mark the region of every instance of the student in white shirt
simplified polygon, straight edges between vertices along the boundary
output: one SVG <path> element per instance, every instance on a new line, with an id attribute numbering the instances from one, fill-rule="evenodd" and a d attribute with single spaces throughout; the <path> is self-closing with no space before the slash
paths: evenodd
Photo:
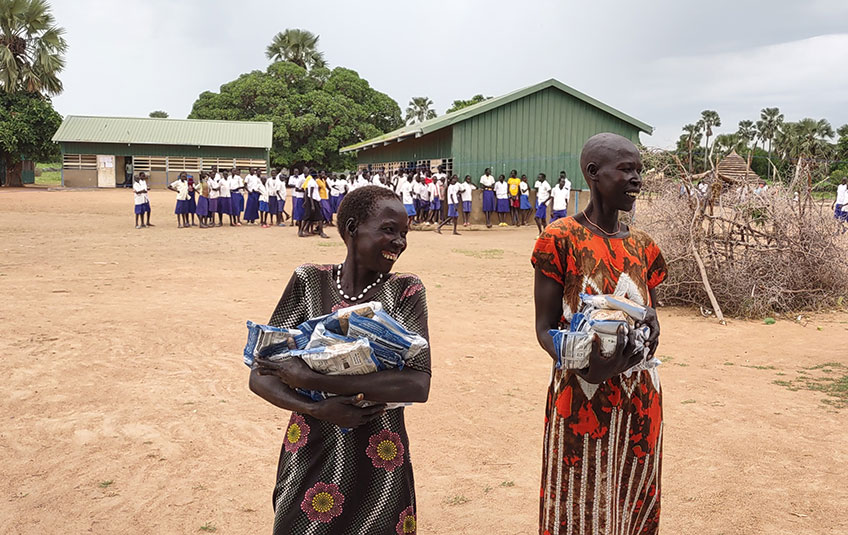
<path id="1" fill-rule="evenodd" d="M 268 199 L 269 211 L 269 225 L 275 225 L 275 220 L 279 218 L 279 191 L 280 187 L 279 182 L 275 174 L 272 172 L 270 177 L 266 181 L 266 188 L 268 192 L 269 200 Z"/>
<path id="2" fill-rule="evenodd" d="M 237 168 L 233 168 L 231 175 L 229 178 L 229 183 L 231 198 L 231 213 L 236 226 L 241 226 L 241 212 L 244 211 L 245 203 L 243 193 L 246 184 L 240 175 L 240 172 Z"/>
<path id="3" fill-rule="evenodd" d="M 424 178 L 420 184 L 418 189 L 419 207 L 419 222 L 430 225 L 431 207 L 430 203 L 431 199 L 431 190 L 432 178 Z"/>
<path id="4" fill-rule="evenodd" d="M 245 179 L 245 188 L 247 192 L 247 198 L 244 213 L 244 220 L 250 224 L 254 224 L 259 218 L 259 186 L 261 183 L 257 177 L 253 173 L 252 168 Z"/>
<path id="5" fill-rule="evenodd" d="M 222 225 L 222 218 L 223 214 L 228 214 L 229 226 L 235 226 L 232 215 L 232 208 L 230 186 L 228 171 L 224 170 L 219 180 L 219 198 L 218 203 L 219 221 Z"/>
<path id="6" fill-rule="evenodd" d="M 519 194 L 520 204 L 519 208 L 520 212 L 520 223 L 522 226 L 527 225 L 530 212 L 532 207 L 529 201 L 529 192 L 530 190 L 526 175 L 522 174 L 520 178 L 521 182 L 519 185 Z"/>
<path id="7" fill-rule="evenodd" d="M 188 213 L 189 198 L 187 176 L 185 172 L 179 174 L 178 179 L 167 186 L 169 190 L 176 192 L 176 204 L 174 212 L 178 223 L 178 228 L 189 228 Z"/>
<path id="8" fill-rule="evenodd" d="M 551 222 L 561 218 L 567 217 L 567 210 L 570 193 L 570 184 L 563 171 L 560 175 L 558 183 L 552 189 L 551 194 L 553 201 Z"/>
<path id="9" fill-rule="evenodd" d="M 149 221 L 150 213 L 150 207 L 145 173 L 142 172 L 138 175 L 133 177 L 134 207 L 136 230 L 150 225 Z M 147 214 L 147 223 L 144 222 L 145 214 Z"/>
<path id="10" fill-rule="evenodd" d="M 466 175 L 463 184 L 460 185 L 460 189 L 463 215 L 463 226 L 468 227 L 470 224 L 470 214 L 472 210 L 472 192 L 478 188 L 472 183 L 471 175 Z"/>
<path id="11" fill-rule="evenodd" d="M 324 214 L 321 205 L 321 200 L 320 187 L 316 179 L 310 174 L 309 174 L 304 185 L 305 191 L 305 206 L 304 215 L 305 219 L 299 233 L 299 237 L 306 237 L 313 232 L 312 227 L 316 227 L 314 232 L 318 234 L 323 238 L 330 238 L 323 232 Z"/>
<path id="12" fill-rule="evenodd" d="M 536 210 L 535 219 L 540 236 L 547 225 L 547 208 L 551 201 L 551 185 L 547 182 L 545 173 L 540 173 L 537 178 L 535 185 L 536 193 Z"/>
<path id="13" fill-rule="evenodd" d="M 491 213 L 496 211 L 497 204 L 494 190 L 495 179 L 491 174 L 490 169 L 486 168 L 484 173 L 480 178 L 480 186 L 483 191 L 482 200 L 482 209 L 486 218 L 486 226 L 491 229 Z"/>
<path id="14" fill-rule="evenodd" d="M 438 224 L 441 217 L 442 210 L 441 195 L 442 183 L 434 177 L 427 186 L 429 197 L 429 207 L 430 211 L 429 222 L 434 224 Z"/>
<path id="15" fill-rule="evenodd" d="M 285 221 L 291 217 L 285 209 L 287 196 L 286 177 L 280 172 L 277 176 L 277 197 L 278 201 L 277 224 L 279 226 L 285 226 Z"/>
<path id="16" fill-rule="evenodd" d="M 838 221 L 843 222 L 848 221 L 848 215 L 846 215 L 845 208 L 848 208 L 848 179 L 843 178 L 837 189 L 837 193 L 833 208 L 834 208 L 834 216 Z"/>
<path id="17" fill-rule="evenodd" d="M 327 180 L 327 186 L 329 190 L 331 210 L 333 214 L 338 214 L 338 207 L 341 201 L 342 189 L 343 189 L 344 175 L 337 179 L 333 174 Z"/>
<path id="18" fill-rule="evenodd" d="M 305 195 L 303 187 L 306 177 L 304 173 L 298 171 L 300 169 L 295 168 L 292 175 L 293 179 L 290 179 L 290 183 L 293 187 L 293 208 L 291 225 L 297 224 L 299 227 L 304 215 L 304 199 Z"/>
<path id="19" fill-rule="evenodd" d="M 499 222 L 499 226 L 508 226 L 505 219 L 507 214 L 510 212 L 509 199 L 509 186 L 505 179 L 505 175 L 502 174 L 498 176 L 498 180 L 494 185 L 494 191 L 496 199 L 496 206 Z"/>
<path id="20" fill-rule="evenodd" d="M 213 167 L 212 173 L 207 176 L 207 183 L 209 187 L 209 206 L 211 221 L 211 226 L 215 226 L 215 214 L 220 214 L 219 210 L 220 184 L 220 176 L 217 172 L 217 168 Z M 222 224 L 218 224 L 217 226 L 222 226 Z"/>
<path id="21" fill-rule="evenodd" d="M 260 221 L 262 228 L 268 228 L 269 212 L 270 207 L 269 204 L 269 194 L 267 182 L 267 178 L 263 176 L 259 180 L 257 190 L 259 194 L 259 205 Z"/>
<path id="22" fill-rule="evenodd" d="M 441 235 L 441 228 L 450 222 L 453 222 L 453 235 L 459 235 L 457 230 L 458 216 L 458 208 L 460 201 L 460 187 L 458 183 L 458 177 L 454 174 L 451 178 L 446 194 L 446 201 L 448 204 L 448 209 L 447 216 L 437 227 L 436 231 Z"/>

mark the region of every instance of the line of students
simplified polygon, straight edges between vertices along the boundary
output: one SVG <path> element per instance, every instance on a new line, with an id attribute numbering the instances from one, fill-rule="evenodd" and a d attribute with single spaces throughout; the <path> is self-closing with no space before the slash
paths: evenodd
<path id="1" fill-rule="evenodd" d="M 480 186 L 483 191 L 483 210 L 488 228 L 492 228 L 491 214 L 496 213 L 498 217 L 498 226 L 509 226 L 506 219 L 508 213 L 514 226 L 527 225 L 530 213 L 533 208 L 529 201 L 530 186 L 524 173 L 519 179 L 516 170 L 512 170 L 508 179 L 502 173 L 496 180 L 488 167 L 480 178 Z M 565 171 L 561 171 L 557 184 L 552 187 L 547 181 L 545 173 L 539 173 L 534 188 L 536 192 L 535 220 L 540 234 L 547 225 L 547 207 L 552 204 L 552 213 L 551 222 L 567 216 L 567 210 L 571 189 L 571 183 L 568 179 Z"/>

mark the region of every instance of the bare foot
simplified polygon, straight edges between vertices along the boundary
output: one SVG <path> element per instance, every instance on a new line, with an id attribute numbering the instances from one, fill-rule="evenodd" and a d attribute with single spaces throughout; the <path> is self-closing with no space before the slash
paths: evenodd
<path id="1" fill-rule="evenodd" d="M 452 231 L 454 232 L 451 234 L 456 235 L 462 235 L 456 231 Z"/>
<path id="2" fill-rule="evenodd" d="M 441 234 L 440 228 L 437 227 L 436 230 L 437 233 Z"/>
<path id="3" fill-rule="evenodd" d="M 321 238 L 327 239 L 331 238 L 329 236 L 322 232 L 319 234 Z"/>

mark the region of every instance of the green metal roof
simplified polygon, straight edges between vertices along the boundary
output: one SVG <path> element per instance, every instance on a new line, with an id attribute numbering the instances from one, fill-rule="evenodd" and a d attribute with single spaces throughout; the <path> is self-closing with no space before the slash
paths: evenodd
<path id="1" fill-rule="evenodd" d="M 176 119 L 80 116 L 68 115 L 52 138 L 53 142 L 143 144 L 234 147 L 261 148 L 270 149 L 272 142 L 272 122 Z"/>
<path id="2" fill-rule="evenodd" d="M 342 148 L 340 153 L 369 149 L 410 138 L 419 137 L 455 124 L 545 89 L 553 87 L 562 91 L 631 124 L 640 130 L 648 134 L 652 134 L 653 127 L 572 88 L 555 79 L 550 79 L 540 83 L 499 96 L 426 121 L 409 125 L 375 138 Z"/>

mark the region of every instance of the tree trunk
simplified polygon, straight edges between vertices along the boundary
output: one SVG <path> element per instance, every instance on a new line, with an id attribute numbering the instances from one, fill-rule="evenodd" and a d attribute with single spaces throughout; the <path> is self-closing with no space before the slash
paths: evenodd
<path id="1" fill-rule="evenodd" d="M 772 164 L 771 163 L 772 143 L 771 139 L 769 139 L 768 161 L 769 163 L 767 175 L 767 178 L 771 178 L 771 168 Z"/>
<path id="2" fill-rule="evenodd" d="M 13 162 L 6 159 L 6 169 L 5 186 L 10 187 L 23 187 L 22 178 L 22 162 L 19 160 Z"/>

